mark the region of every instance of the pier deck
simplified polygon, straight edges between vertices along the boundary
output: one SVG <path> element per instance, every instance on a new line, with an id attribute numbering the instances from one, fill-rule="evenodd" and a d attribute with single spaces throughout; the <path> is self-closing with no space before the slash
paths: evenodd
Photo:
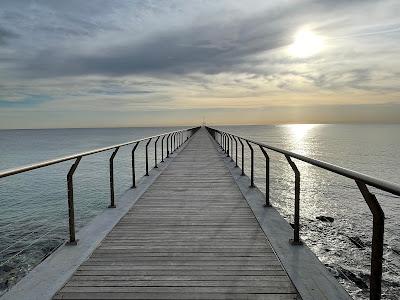
<path id="1" fill-rule="evenodd" d="M 55 295 L 53 299 L 297 299 L 298 294 L 247 203 L 205 129 L 200 129 L 137 202 L 106 237 L 88 259 L 78 269 L 62 289 Z"/>

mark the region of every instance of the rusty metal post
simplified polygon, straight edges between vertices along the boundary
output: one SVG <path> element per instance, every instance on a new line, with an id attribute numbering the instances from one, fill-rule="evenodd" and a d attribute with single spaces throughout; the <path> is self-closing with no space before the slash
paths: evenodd
<path id="1" fill-rule="evenodd" d="M 173 133 L 171 137 L 171 153 L 175 152 L 174 151 L 174 143 L 175 139 L 174 141 L 175 135 L 175 133 Z"/>
<path id="2" fill-rule="evenodd" d="M 169 139 L 171 134 L 168 134 L 166 142 L 166 147 L 167 153 L 166 157 L 168 158 L 170 154 L 169 147 Z"/>
<path id="3" fill-rule="evenodd" d="M 137 142 L 133 148 L 132 151 L 131 155 L 132 171 L 132 188 L 136 188 L 135 167 L 135 152 L 140 142 Z"/>
<path id="4" fill-rule="evenodd" d="M 224 133 L 224 147 L 226 155 L 227 156 L 229 156 L 228 141 L 227 135 L 228 134 Z"/>
<path id="5" fill-rule="evenodd" d="M 254 182 L 254 150 L 249 141 L 246 140 L 246 144 L 247 142 L 249 149 L 250 147 L 251 157 L 251 182 L 250 187 L 255 187 Z"/>
<path id="6" fill-rule="evenodd" d="M 227 157 L 231 156 L 230 155 L 230 150 L 229 141 L 229 137 L 227 133 L 225 133 L 226 139 L 227 153 Z"/>
<path id="7" fill-rule="evenodd" d="M 233 136 L 233 137 L 235 141 L 235 157 L 236 155 L 235 163 L 235 167 L 238 167 L 238 148 L 237 141 L 236 137 Z"/>
<path id="8" fill-rule="evenodd" d="M 244 176 L 245 175 L 244 168 L 245 170 L 244 159 L 244 145 L 241 139 L 241 138 L 238 137 L 238 139 L 241 145 L 241 163 L 242 167 L 241 169 L 242 171 L 241 176 Z"/>
<path id="9" fill-rule="evenodd" d="M 162 139 L 161 140 L 161 162 L 164 162 L 164 140 L 166 136 L 167 135 L 163 135 Z"/>
<path id="10" fill-rule="evenodd" d="M 68 195 L 67 193 L 68 205 L 69 227 L 69 242 L 66 244 L 73 245 L 77 245 L 77 243 L 75 235 L 75 221 L 74 208 L 73 187 L 73 175 L 82 157 L 78 157 L 73 164 L 70 169 L 67 175 L 67 187 Z"/>
<path id="11" fill-rule="evenodd" d="M 110 180 L 110 205 L 107 207 L 111 208 L 115 208 L 116 207 L 115 204 L 114 185 L 114 167 L 113 169 L 114 163 L 114 159 L 119 149 L 119 147 L 116 147 L 111 156 L 109 160 L 109 164 Z"/>
<path id="12" fill-rule="evenodd" d="M 233 139 L 231 134 L 228 134 L 230 142 L 230 153 L 231 161 L 235 161 L 233 159 Z"/>
<path id="13" fill-rule="evenodd" d="M 295 163 L 292 161 L 290 156 L 286 155 L 285 156 L 288 162 L 295 174 L 295 196 L 294 227 L 294 237 L 292 241 L 290 242 L 294 245 L 302 245 L 302 243 L 300 239 L 300 173 Z"/>
<path id="14" fill-rule="evenodd" d="M 223 140 L 222 145 L 222 150 L 223 148 L 225 155 L 226 153 L 226 140 L 225 135 L 222 131 L 221 134 Z"/>
<path id="15" fill-rule="evenodd" d="M 154 147 L 155 147 L 154 154 L 155 164 L 154 168 L 158 168 L 157 163 L 157 143 L 160 138 L 160 136 L 158 136 L 155 142 Z"/>
<path id="16" fill-rule="evenodd" d="M 264 148 L 261 145 L 259 146 L 265 158 L 266 166 L 266 170 L 265 177 L 266 175 L 265 191 L 266 201 L 264 205 L 265 207 L 269 207 L 271 206 L 270 201 L 270 192 L 269 188 L 270 182 L 270 168 L 269 163 L 270 165 L 270 160 L 268 155 Z"/>
<path id="17" fill-rule="evenodd" d="M 370 210 L 373 216 L 373 224 L 372 247 L 371 260 L 370 283 L 370 300 L 381 300 L 382 269 L 383 257 L 384 235 L 384 222 L 385 216 L 383 211 L 381 207 L 374 194 L 369 191 L 365 183 L 356 180 L 356 183 Z"/>
<path id="18" fill-rule="evenodd" d="M 146 144 L 145 149 L 145 154 L 146 162 L 145 160 L 146 171 L 145 176 L 149 176 L 148 170 L 149 172 L 148 157 L 148 147 L 152 139 L 151 137 Z"/>

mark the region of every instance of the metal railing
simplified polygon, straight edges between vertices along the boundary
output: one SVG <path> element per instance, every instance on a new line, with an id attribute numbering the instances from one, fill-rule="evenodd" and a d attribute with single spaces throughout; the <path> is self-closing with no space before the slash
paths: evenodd
<path id="1" fill-rule="evenodd" d="M 266 189 L 265 202 L 264 206 L 268 207 L 271 206 L 269 192 L 269 157 L 266 150 L 271 150 L 284 155 L 295 175 L 294 219 L 293 230 L 293 238 L 290 242 L 294 245 L 302 245 L 300 238 L 300 172 L 292 158 L 296 159 L 329 171 L 354 180 L 369 208 L 373 216 L 372 243 L 370 285 L 370 299 L 381 299 L 382 268 L 383 258 L 384 234 L 384 213 L 374 194 L 369 191 L 368 185 L 378 189 L 395 195 L 400 196 L 400 185 L 369 176 L 349 169 L 344 168 L 322 161 L 314 159 L 262 143 L 213 128 L 205 127 L 225 153 L 233 158 L 233 143 L 235 143 L 235 163 L 238 167 L 238 140 L 241 145 L 241 165 L 242 175 L 245 175 L 244 170 L 244 158 L 245 154 L 244 141 L 248 145 L 250 152 L 250 187 L 254 187 L 254 150 L 252 145 L 259 147 L 265 157 L 266 165 Z"/>
<path id="2" fill-rule="evenodd" d="M 110 203 L 109 208 L 115 208 L 114 181 L 114 159 L 117 154 L 118 150 L 122 147 L 134 144 L 131 154 L 132 168 L 132 188 L 136 188 L 135 153 L 139 143 L 147 141 L 145 145 L 145 159 L 146 161 L 145 176 L 149 176 L 149 157 L 148 148 L 151 141 L 154 140 L 154 157 L 155 163 L 154 168 L 157 168 L 157 144 L 161 136 L 161 153 L 160 157 L 162 162 L 173 152 L 185 143 L 200 127 L 195 127 L 164 133 L 157 135 L 106 147 L 100 148 L 85 152 L 75 154 L 55 159 L 41 162 L 21 167 L 0 171 L 0 178 L 3 178 L 22 173 L 68 161 L 75 160 L 67 173 L 67 190 L 68 208 L 69 230 L 69 239 L 68 244 L 76 246 L 77 242 L 75 235 L 75 214 L 74 203 L 73 180 L 74 173 L 83 157 L 111 150 L 113 151 L 109 159 L 109 171 L 110 193 Z M 164 146 L 166 143 L 166 154 L 164 157 Z"/>

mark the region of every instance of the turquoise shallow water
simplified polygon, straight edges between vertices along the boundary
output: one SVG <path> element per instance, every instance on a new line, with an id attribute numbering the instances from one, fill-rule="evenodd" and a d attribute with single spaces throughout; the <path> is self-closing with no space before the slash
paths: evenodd
<path id="1" fill-rule="evenodd" d="M 368 281 L 369 267 L 371 216 L 354 182 L 303 163 L 298 163 L 301 173 L 301 207 L 302 237 L 306 242 L 355 298 L 366 299 L 367 292 L 362 283 Z M 67 238 L 66 174 L 71 164 L 67 162 L 62 164 L 2 179 L 0 186 L 0 288 L 4 290 L 11 285 L 50 253 Z M 234 133 L 315 158 L 320 159 L 400 184 L 400 125 L 283 125 L 279 126 L 240 126 L 218 127 Z M 95 148 L 123 142 L 171 130 L 177 128 L 117 128 L 107 129 L 0 130 L 0 169 L 10 168 Z M 107 207 L 109 201 L 108 158 L 111 153 L 107 152 L 84 158 L 78 168 L 74 180 L 77 227 L 81 227 Z M 400 295 L 400 221 L 400 199 L 382 192 L 374 190 L 386 213 L 384 280 L 385 299 L 397 299 Z M 284 157 L 270 152 L 271 162 L 271 202 L 288 221 L 292 222 L 294 176 Z M 116 196 L 121 195 L 131 184 L 130 154 L 131 146 L 119 150 L 115 163 Z M 264 159 L 260 151 L 256 150 L 256 183 L 263 191 L 265 179 Z M 142 144 L 137 153 L 137 163 L 138 177 L 144 174 L 144 150 Z M 333 223 L 327 223 L 316 220 L 319 215 L 331 216 L 335 219 Z M 364 248 L 357 248 L 352 240 L 357 237 L 364 244 Z M 247 157 L 245 171 L 249 168 Z"/>

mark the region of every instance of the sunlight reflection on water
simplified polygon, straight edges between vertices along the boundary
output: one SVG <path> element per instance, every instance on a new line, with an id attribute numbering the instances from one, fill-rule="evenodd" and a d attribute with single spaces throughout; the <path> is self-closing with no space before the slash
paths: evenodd
<path id="1" fill-rule="evenodd" d="M 368 299 L 368 290 L 362 287 L 362 282 L 368 282 L 372 220 L 370 211 L 353 181 L 300 161 L 294 160 L 301 173 L 301 237 L 319 258 L 332 272 L 351 294 L 356 299 Z M 394 182 L 400 183 L 400 171 L 398 167 L 400 159 L 400 125 L 330 125 L 308 124 L 292 124 L 273 126 L 243 126 L 217 127 L 232 133 L 313 158 L 329 162 L 380 178 Z M 385 255 L 383 281 L 384 299 L 397 299 L 400 295 L 400 246 L 399 237 L 400 229 L 397 221 L 400 216 L 400 198 L 371 189 L 376 195 L 386 213 L 385 236 Z M 294 200 L 294 174 L 283 155 L 268 151 L 270 158 L 270 201 L 289 222 L 293 222 Z M 261 151 L 255 151 L 255 181 L 260 190 L 265 191 L 265 162 Z M 321 222 L 315 218 L 320 215 L 334 217 L 334 223 Z M 350 239 L 360 239 L 364 246 L 360 250 Z M 248 174 L 249 170 L 248 153 L 244 153 L 246 157 L 245 169 Z M 358 285 L 354 283 L 359 279 Z"/>

